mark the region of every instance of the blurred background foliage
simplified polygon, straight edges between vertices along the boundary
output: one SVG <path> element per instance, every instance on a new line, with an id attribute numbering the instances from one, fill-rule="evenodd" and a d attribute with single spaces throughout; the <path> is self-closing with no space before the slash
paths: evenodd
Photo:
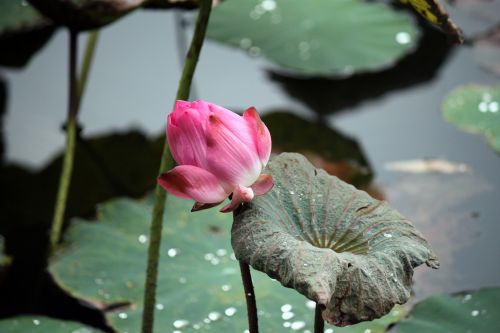
<path id="1" fill-rule="evenodd" d="M 352 0 L 330 1 L 227 0 L 215 6 L 191 98 L 203 98 L 239 111 L 254 104 L 273 134 L 273 152 L 296 151 L 305 155 L 312 163 L 399 209 L 428 237 L 444 265 L 436 275 L 417 270 L 414 302 L 377 321 L 355 325 L 334 332 L 385 332 L 388 328 L 408 332 L 437 332 L 459 329 L 472 332 L 491 332 L 498 328 L 493 314 L 499 311 L 498 288 L 478 289 L 499 286 L 500 267 L 495 264 L 500 248 L 495 236 L 500 232 L 498 199 L 500 194 L 498 175 L 500 159 L 479 137 L 460 130 L 482 134 L 498 153 L 500 126 L 498 75 L 500 71 L 499 1 L 457 0 L 443 3 L 463 32 L 464 45 L 450 44 L 449 32 L 429 22 L 406 5 L 391 2 Z M 2 191 L 0 233 L 0 332 L 131 332 L 137 327 L 145 249 L 147 213 L 159 163 L 166 114 L 172 104 L 179 69 L 192 28 L 197 1 L 11 0 L 0 3 L 0 187 Z M 163 278 L 157 311 L 162 314 L 158 329 L 192 331 L 216 328 L 225 332 L 244 331 L 245 321 L 240 286 L 231 273 L 235 266 L 229 245 L 230 217 L 211 212 L 187 216 L 186 202 L 174 200 L 169 210 L 162 264 Z M 86 36 L 85 30 L 103 28 L 81 113 L 74 170 L 66 215 L 66 243 L 50 262 L 46 257 L 47 236 L 60 172 L 65 96 L 66 44 L 64 26 Z M 307 331 L 311 326 L 307 299 L 255 272 L 257 299 L 262 306 L 261 323 L 279 331 Z M 452 165 L 465 164 L 467 168 L 448 173 L 428 167 L 430 158 L 447 158 Z M 406 162 L 403 173 L 387 170 L 386 162 Z M 207 294 L 195 300 L 184 297 L 200 290 Z M 207 272 L 211 278 L 200 282 L 199 271 Z M 284 304 L 292 305 L 293 310 L 281 311 Z M 430 296 L 438 293 L 454 293 L 450 295 Z M 400 325 L 389 326 L 405 318 Z"/>

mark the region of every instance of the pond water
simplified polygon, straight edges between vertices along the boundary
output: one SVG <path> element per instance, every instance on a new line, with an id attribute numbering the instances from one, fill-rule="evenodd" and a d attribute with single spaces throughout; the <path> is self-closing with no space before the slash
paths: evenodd
<path id="1" fill-rule="evenodd" d="M 195 96 L 237 110 L 253 105 L 264 115 L 272 110 L 287 110 L 308 119 L 315 119 L 320 112 L 324 123 L 357 140 L 375 175 L 374 182 L 377 192 L 411 220 L 429 239 L 441 261 L 441 269 L 437 271 L 421 268 L 416 274 L 416 296 L 420 298 L 435 292 L 451 292 L 500 285 L 500 241 L 500 204 L 500 156 L 493 151 L 480 136 L 462 132 L 442 118 L 440 106 L 444 96 L 455 87 L 467 83 L 498 84 L 498 78 L 482 70 L 475 62 L 470 48 L 460 47 L 451 52 L 432 80 L 386 93 L 360 103 L 354 107 L 329 114 L 328 101 L 316 101 L 316 105 L 326 105 L 326 109 L 314 110 L 301 98 L 308 95 L 308 81 L 299 85 L 301 95 L 288 95 L 285 80 L 269 74 L 270 64 L 261 58 L 253 58 L 242 52 L 208 41 L 204 47 L 195 78 Z M 162 133 L 168 111 L 173 103 L 180 71 L 180 62 L 176 41 L 176 16 L 171 12 L 139 11 L 102 30 L 95 59 L 79 117 L 85 138 L 114 131 L 140 130 L 152 137 Z M 60 129 L 66 114 L 66 75 L 67 33 L 59 29 L 47 46 L 21 71 L 4 71 L 8 86 L 8 103 L 4 123 L 7 162 L 21 164 L 33 170 L 40 169 L 60 151 L 65 140 Z M 386 170 L 385 164 L 389 162 L 422 158 L 441 158 L 470 166 L 472 172 L 447 175 L 431 173 L 416 175 Z M 326 84 L 323 88 L 316 84 L 311 92 L 325 99 L 336 99 L 336 92 Z M 81 38 L 81 52 L 86 38 Z"/>

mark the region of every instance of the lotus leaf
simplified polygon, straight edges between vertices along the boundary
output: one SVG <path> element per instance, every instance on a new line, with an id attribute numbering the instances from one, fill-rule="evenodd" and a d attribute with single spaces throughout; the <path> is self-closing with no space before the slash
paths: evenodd
<path id="1" fill-rule="evenodd" d="M 235 213 L 232 231 L 232 246 L 238 259 L 278 280 L 285 286 L 295 289 L 324 308 L 322 314 L 324 319 L 337 326 L 344 326 L 381 317 L 389 312 L 395 304 L 403 304 L 409 299 L 412 285 L 413 269 L 424 263 L 433 268 L 440 266 L 429 244 L 410 222 L 394 210 L 385 202 L 379 201 L 322 170 L 316 169 L 300 154 L 284 153 L 272 159 L 267 168 L 267 172 L 274 176 L 275 186 L 268 194 L 258 197 Z"/>

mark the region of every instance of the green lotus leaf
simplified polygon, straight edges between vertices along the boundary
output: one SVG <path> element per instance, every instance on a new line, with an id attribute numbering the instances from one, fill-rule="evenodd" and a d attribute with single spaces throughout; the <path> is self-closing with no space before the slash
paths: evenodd
<path id="1" fill-rule="evenodd" d="M 238 259 L 280 281 L 284 286 L 292 288 L 324 307 L 323 318 L 334 325 L 344 326 L 380 317 L 388 313 L 395 304 L 404 304 L 410 297 L 413 269 L 424 263 L 433 268 L 437 268 L 439 264 L 429 244 L 411 223 L 385 203 L 377 200 L 321 170 L 316 169 L 300 154 L 284 153 L 272 159 L 266 170 L 274 177 L 275 185 L 271 192 L 257 198 L 236 212 L 232 229 L 232 246 Z"/>
<path id="2" fill-rule="evenodd" d="M 166 208 L 156 304 L 155 332 L 159 333 L 180 330 L 184 333 L 201 333 L 205 332 L 240 333 L 248 328 L 244 296 L 238 264 L 230 247 L 230 232 L 232 215 L 219 213 L 216 209 L 190 213 L 192 202 L 169 196 Z M 148 198 L 141 201 L 120 198 L 99 206 L 96 222 L 74 221 L 66 232 L 65 245 L 51 262 L 49 269 L 56 282 L 71 295 L 91 303 L 102 310 L 111 328 L 118 332 L 139 332 L 141 321 L 144 278 L 152 200 Z M 252 271 L 262 332 L 290 333 L 291 327 L 312 330 L 315 304 L 293 290 L 285 288 L 261 272 Z M 382 333 L 390 324 L 400 320 L 405 311 L 396 308 L 390 314 L 378 320 L 335 330 L 336 333 L 362 333 L 368 330 L 374 333 Z"/>
<path id="3" fill-rule="evenodd" d="M 474 291 L 461 293 L 454 295 L 439 295 L 430 297 L 415 305 L 407 318 L 398 324 L 398 333 L 422 333 L 465 332 L 499 332 L 498 314 L 500 313 L 500 288 L 485 288 Z"/>
<path id="4" fill-rule="evenodd" d="M 262 55 L 284 68 L 310 75 L 350 75 L 355 72 L 380 69 L 390 66 L 399 58 L 412 50 L 418 37 L 418 32 L 410 16 L 402 12 L 397 12 L 384 4 L 358 0 L 310 0 L 306 1 L 296 0 L 232 0 L 223 2 L 213 10 L 207 34 L 209 38 L 246 50 L 251 56 Z"/>
<path id="5" fill-rule="evenodd" d="M 48 317 L 38 316 L 23 316 L 0 320 L 0 332 L 11 333 L 102 333 L 102 331 L 93 327 L 86 326 L 80 323 L 54 319 Z"/>
<path id="6" fill-rule="evenodd" d="M 445 119 L 458 127 L 469 132 L 482 134 L 486 137 L 490 145 L 498 152 L 500 152 L 500 86 L 467 85 L 456 89 L 447 96 L 443 104 L 443 112 Z"/>
<path id="7" fill-rule="evenodd" d="M 6 66 L 19 67 L 26 65 L 32 55 L 42 47 L 48 40 L 51 36 L 55 28 L 51 21 L 39 14 L 34 8 L 24 1 L 17 1 L 7 0 L 0 2 L 0 65 Z"/>
<path id="8" fill-rule="evenodd" d="M 65 25 L 72 29 L 77 31 L 95 29 L 110 23 L 131 11 L 141 6 L 145 0 L 29 0 L 29 2 L 43 14 L 59 24 Z"/>

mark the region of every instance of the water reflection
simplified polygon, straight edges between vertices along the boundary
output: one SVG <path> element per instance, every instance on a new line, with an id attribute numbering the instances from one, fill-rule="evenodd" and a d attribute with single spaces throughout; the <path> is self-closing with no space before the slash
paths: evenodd
<path id="1" fill-rule="evenodd" d="M 478 251 L 477 243 L 480 239 L 481 223 L 478 219 L 479 215 L 478 211 L 471 211 L 470 204 L 474 198 L 491 193 L 493 187 L 480 177 L 473 174 L 422 174 L 395 178 L 393 182 L 383 188 L 391 204 L 416 225 L 422 232 L 432 245 L 442 265 L 439 270 L 430 273 L 423 270 L 416 270 L 415 275 L 417 297 L 421 298 L 433 293 L 445 291 L 454 291 L 458 284 L 464 288 L 471 288 L 466 282 L 471 278 L 466 257 L 475 255 L 470 251 Z"/>

